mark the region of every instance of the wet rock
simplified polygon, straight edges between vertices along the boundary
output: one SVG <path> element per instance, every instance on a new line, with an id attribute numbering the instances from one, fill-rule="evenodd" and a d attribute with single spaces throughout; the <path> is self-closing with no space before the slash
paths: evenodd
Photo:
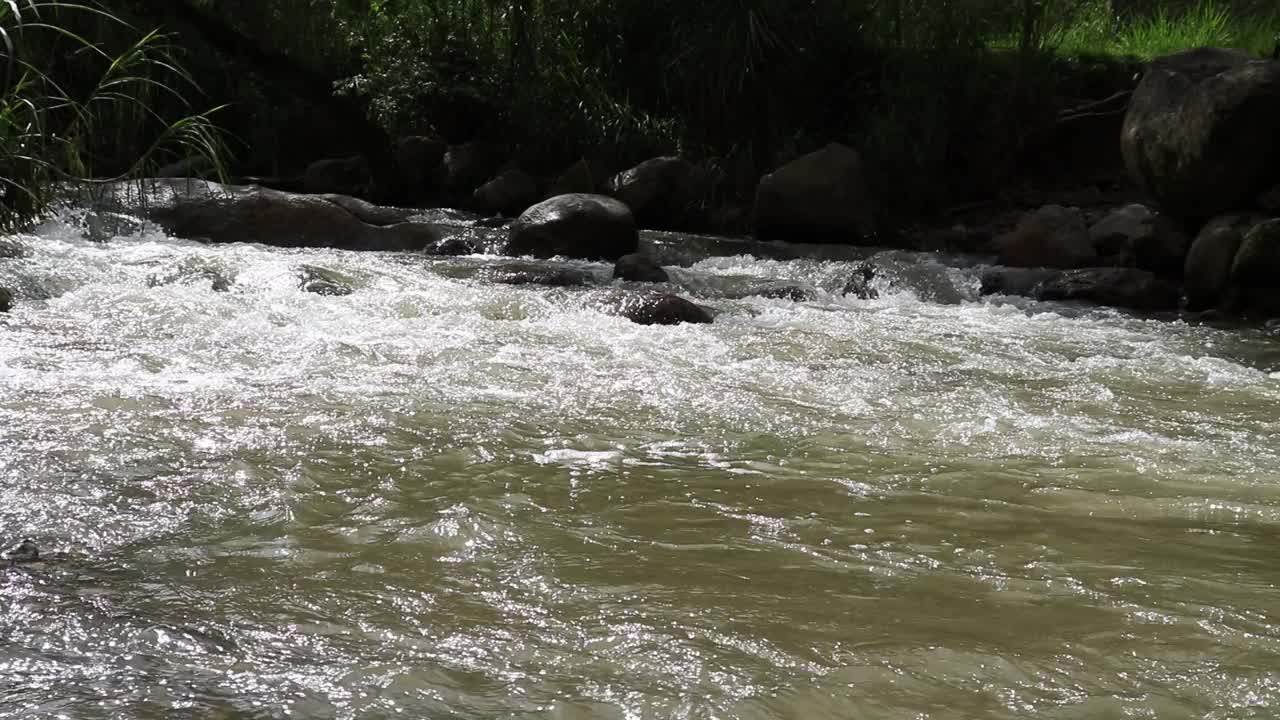
<path id="1" fill-rule="evenodd" d="M 496 283 L 510 285 L 540 285 L 554 287 L 580 287 L 594 284 L 595 278 L 590 272 L 568 268 L 542 268 L 540 269 L 506 269 L 498 270 L 491 275 L 491 280 Z"/>
<path id="2" fill-rule="evenodd" d="M 1234 210 L 1244 210 L 1263 190 L 1280 182 L 1280 84 L 1280 62 L 1256 59 L 1243 51 L 1201 47 L 1154 60 L 1131 98 L 1122 133 L 1122 149 L 1127 171 L 1145 193 L 1156 201 L 1161 210 L 1181 219 L 1199 221 Z"/>
<path id="3" fill-rule="evenodd" d="M 0 286 L 0 312 L 7 312 L 11 310 L 13 306 L 13 293 L 8 289 Z"/>
<path id="4" fill-rule="evenodd" d="M 653 158 L 614 176 L 607 183 L 607 193 L 630 207 L 638 223 L 643 227 L 657 229 L 669 229 L 679 226 L 693 203 L 692 165 L 682 158 L 669 156 Z"/>
<path id="5" fill-rule="evenodd" d="M 511 255 L 532 255 L 538 257 L 564 256 L 588 259 L 616 260 L 637 250 L 639 239 L 634 218 L 626 206 L 613 198 L 597 195 L 574 194 L 554 197 L 528 209 L 511 225 L 504 253 Z"/>
<path id="6" fill-rule="evenodd" d="M 148 277 L 147 286 L 153 288 L 176 284 L 193 285 L 206 282 L 214 292 L 226 292 L 231 289 L 234 279 L 224 267 L 208 259 L 197 257 L 181 260 L 177 265 L 155 273 Z"/>
<path id="7" fill-rule="evenodd" d="M 620 258 L 616 261 L 613 271 L 613 278 L 627 281 L 661 283 L 669 282 L 670 278 L 667 272 L 652 258 L 647 255 L 636 253 L 631 253 Z"/>
<path id="8" fill-rule="evenodd" d="M 21 563 L 35 562 L 40 559 L 40 552 L 37 544 L 30 538 L 26 538 L 21 541 L 7 548 L 0 552 L 0 560 L 5 561 L 11 566 Z"/>
<path id="9" fill-rule="evenodd" d="M 985 270 L 982 274 L 980 280 L 980 294 L 984 296 L 989 295 L 1000 295 L 1031 296 L 1035 288 L 1043 281 L 1059 273 L 1061 271 L 1044 268 L 1025 268 L 993 267 Z"/>
<path id="10" fill-rule="evenodd" d="M 0 260 L 7 259 L 18 259 L 30 256 L 31 251 L 27 244 L 13 237 L 0 237 Z"/>
<path id="11" fill-rule="evenodd" d="M 1172 283 L 1151 272 L 1132 268 L 1086 268 L 1056 273 L 1038 284 L 1032 291 L 1032 296 L 1040 300 L 1053 301 L 1078 301 L 1107 306 L 1147 311 L 1176 310 L 1180 299 L 1178 288 Z"/>
<path id="12" fill-rule="evenodd" d="M 159 224 L 174 236 L 216 243 L 244 242 L 286 247 L 328 247 L 355 250 L 420 251 L 439 239 L 440 233 L 431 225 L 413 222 L 379 225 L 366 222 L 357 213 L 376 220 L 404 217 L 403 211 L 382 208 L 387 212 L 369 210 L 376 207 L 350 197 L 293 194 L 254 186 L 230 186 L 205 181 L 152 179 L 138 183 L 117 183 L 98 201 L 110 206 L 107 210 L 132 212 Z"/>
<path id="13" fill-rule="evenodd" d="M 763 240 L 859 243 L 874 234 L 874 206 L 860 156 L 853 148 L 833 142 L 824 148 L 796 159 L 761 179 L 757 188 L 753 213 L 754 235 Z"/>
<path id="14" fill-rule="evenodd" d="M 303 185 L 307 193 L 318 194 L 325 194 L 329 193 L 353 196 L 359 195 L 368 196 L 373 188 L 372 172 L 367 158 L 361 154 L 344 158 L 319 159 L 308 166 L 303 176 Z"/>
<path id="15" fill-rule="evenodd" d="M 485 243 L 478 237 L 462 235 L 454 235 L 431 242 L 424 251 L 429 255 L 448 256 L 461 256 L 477 254 L 482 254 L 486 251 Z"/>
<path id="16" fill-rule="evenodd" d="M 870 285 L 877 273 L 875 266 L 867 262 L 863 262 L 856 267 L 853 274 L 847 282 L 842 291 L 843 295 L 847 296 L 851 295 L 864 300 L 879 298 L 878 290 Z"/>
<path id="17" fill-rule="evenodd" d="M 1232 266 L 1245 234 L 1254 221 L 1249 215 L 1228 215 L 1213 219 L 1203 227 L 1192 244 L 1184 263 L 1183 283 L 1189 310 L 1198 311 L 1216 306 L 1226 290 L 1231 277 Z"/>
<path id="18" fill-rule="evenodd" d="M 1000 264 L 1013 267 L 1044 267 L 1064 269 L 1078 268 L 1096 264 L 1098 260 L 1084 215 L 1078 208 L 1070 208 L 1057 205 L 1046 205 L 1024 217 L 1013 231 L 995 239 Z"/>
<path id="19" fill-rule="evenodd" d="M 1242 241 L 1232 263 L 1230 274 L 1230 282 L 1241 287 L 1262 289 L 1280 288 L 1280 218 L 1269 220 L 1255 224 L 1244 233 Z"/>
<path id="20" fill-rule="evenodd" d="M 348 278 L 339 273 L 324 268 L 309 265 L 299 268 L 299 287 L 302 291 L 319 295 L 337 297 L 350 295 L 354 291 Z"/>
<path id="21" fill-rule="evenodd" d="M 712 323 L 714 318 L 708 309 L 675 295 L 628 295 L 617 301 L 611 309 L 614 313 L 627 318 L 635 323 L 643 325 L 673 325 L 685 323 Z"/>
<path id="22" fill-rule="evenodd" d="M 1089 233 L 1095 251 L 1106 265 L 1132 266 L 1170 276 L 1177 276 L 1182 273 L 1185 259 L 1191 240 L 1176 223 L 1140 204 L 1131 204 L 1109 213 L 1090 228 Z"/>

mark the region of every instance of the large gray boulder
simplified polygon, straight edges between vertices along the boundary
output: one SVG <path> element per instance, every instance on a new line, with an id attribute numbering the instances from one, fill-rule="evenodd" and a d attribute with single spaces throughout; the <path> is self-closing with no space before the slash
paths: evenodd
<path id="1" fill-rule="evenodd" d="M 1180 298 L 1178 288 L 1171 282 L 1153 273 L 1133 268 L 1085 268 L 1057 273 L 1040 282 L 1032 291 L 1032 296 L 1041 300 L 1077 301 L 1120 308 L 1148 311 L 1177 310 Z"/>
<path id="2" fill-rule="evenodd" d="M 1188 310 L 1198 311 L 1215 307 L 1222 298 L 1230 283 L 1233 264 L 1242 243 L 1244 235 L 1256 221 L 1254 217 L 1246 215 L 1229 215 L 1215 218 L 1204 226 L 1193 242 L 1185 260 L 1183 280 Z"/>
<path id="3" fill-rule="evenodd" d="M 1247 209 L 1264 190 L 1280 181 L 1280 61 L 1257 59 L 1242 51 L 1200 47 L 1153 60 L 1132 98 L 1122 130 L 1122 151 L 1128 173 L 1162 211 L 1183 219 L 1201 221 L 1230 211 Z"/>
<path id="4" fill-rule="evenodd" d="M 549 257 L 559 255 L 577 258 L 614 261 L 637 250 L 639 239 L 634 217 L 626 205 L 610 197 L 590 194 L 569 194 L 548 199 L 529 208 L 510 226 L 508 239 L 503 250 L 504 254 Z"/>
<path id="5" fill-rule="evenodd" d="M 357 250 L 420 251 L 439 239 L 441 233 L 432 225 L 407 221 L 412 212 L 372 205 L 358 199 L 336 195 L 300 195 L 253 186 L 233 186 L 188 179 L 155 179 L 138 182 L 117 183 L 105 189 L 105 193 L 90 200 L 104 209 L 138 215 L 156 223 L 174 236 L 216 243 L 244 242 L 287 247 L 326 247 Z"/>
<path id="6" fill-rule="evenodd" d="M 754 233 L 760 240 L 863 243 L 874 234 L 874 205 L 861 158 L 856 150 L 838 143 L 832 143 L 824 148 L 794 160 L 762 178 L 757 188 L 753 217 Z"/>
<path id="7" fill-rule="evenodd" d="M 627 205 L 642 227 L 657 229 L 668 229 L 678 226 L 693 204 L 693 166 L 681 157 L 667 157 L 653 158 L 614 176 L 607 182 L 607 193 Z"/>
<path id="8" fill-rule="evenodd" d="M 1140 204 L 1133 204 L 1117 209 L 1102 218 L 1088 230 L 1094 250 L 1103 260 L 1105 265 L 1131 266 L 1174 277 L 1181 275 L 1184 262 L 1191 240 L 1174 221 Z"/>
<path id="9" fill-rule="evenodd" d="M 1263 221 L 1254 225 L 1243 235 L 1242 241 L 1232 263 L 1230 274 L 1231 283 L 1241 287 L 1270 290 L 1280 288 L 1280 218 Z"/>
<path id="10" fill-rule="evenodd" d="M 1078 208 L 1055 205 L 1046 205 L 1022 218 L 1014 230 L 995 239 L 1000 264 L 1015 267 L 1042 267 L 1070 269 L 1096 265 L 1100 261 L 1083 214 Z"/>

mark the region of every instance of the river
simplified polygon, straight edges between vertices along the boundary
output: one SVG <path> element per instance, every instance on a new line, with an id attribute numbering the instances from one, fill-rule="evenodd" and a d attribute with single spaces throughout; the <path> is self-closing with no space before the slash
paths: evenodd
<path id="1" fill-rule="evenodd" d="M 714 324 L 646 328 L 598 310 L 599 290 L 494 284 L 485 274 L 504 259 L 198 245 L 149 231 L 91 244 L 67 221 L 49 222 L 28 238 L 30 257 L 0 261 L 0 284 L 17 288 L 19 305 L 0 319 L 0 541 L 35 537 L 47 560 L 0 570 L 0 718 L 381 718 L 646 719 L 1277 718 L 1280 702 L 1280 341 L 1259 329 L 1220 329 L 1094 308 L 979 295 L 973 261 L 886 251 L 758 245 L 654 234 L 645 239 L 673 269 L 673 283 L 719 313 Z M 817 288 L 815 300 L 728 299 L 736 288 L 796 280 Z M 880 299 L 858 300 L 835 292 L 865 256 L 881 266 Z M 355 289 L 343 298 L 299 291 L 300 267 L 324 267 Z M 608 278 L 606 264 L 560 263 Z"/>

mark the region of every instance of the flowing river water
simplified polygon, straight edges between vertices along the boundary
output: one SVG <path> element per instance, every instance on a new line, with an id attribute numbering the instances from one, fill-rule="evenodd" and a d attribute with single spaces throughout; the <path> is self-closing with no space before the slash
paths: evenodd
<path id="1" fill-rule="evenodd" d="M 0 261 L 0 285 L 17 288 L 19 304 L 0 320 L 0 541 L 35 537 L 47 559 L 0 570 L 0 718 L 920 718 L 1277 718 L 1280 703 L 1280 341 L 1261 330 L 1218 329 L 1102 309 L 978 296 L 977 271 L 963 259 L 825 247 L 802 250 L 665 235 L 645 239 L 673 269 L 674 289 L 718 311 L 715 324 L 644 328 L 597 309 L 604 290 L 501 285 L 486 279 L 488 268 L 511 260 L 200 245 L 146 230 L 98 245 L 61 220 L 28 235 L 29 257 Z M 862 257 L 882 267 L 881 298 L 861 301 L 837 292 Z M 355 289 L 343 298 L 299 291 L 303 266 L 328 269 Z M 730 296 L 748 286 L 785 280 L 817 288 L 809 301 Z M 561 263 L 608 279 L 608 265 Z"/>

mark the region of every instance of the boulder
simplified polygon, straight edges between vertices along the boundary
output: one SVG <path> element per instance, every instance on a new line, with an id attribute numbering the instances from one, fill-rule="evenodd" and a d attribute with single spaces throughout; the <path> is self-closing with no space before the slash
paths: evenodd
<path id="1" fill-rule="evenodd" d="M 1232 263 L 1230 271 L 1230 283 L 1241 287 L 1259 289 L 1273 289 L 1280 288 L 1280 217 L 1255 224 L 1244 233 L 1242 241 Z"/>
<path id="2" fill-rule="evenodd" d="M 413 201 L 423 200 L 427 194 L 439 184 L 442 163 L 447 147 L 445 142 L 436 138 L 425 136 L 407 136 L 397 140 L 395 146 L 397 169 L 403 186 L 402 193 Z"/>
<path id="3" fill-rule="evenodd" d="M 980 294 L 984 296 L 993 295 L 1032 296 L 1035 289 L 1039 284 L 1059 273 L 1061 271 L 1045 268 L 1027 268 L 993 267 L 985 270 L 980 277 Z"/>
<path id="4" fill-rule="evenodd" d="M 1078 208 L 1055 205 L 1046 205 L 1024 217 L 1013 231 L 995 239 L 1000 264 L 1016 267 L 1043 267 L 1070 269 L 1094 265 L 1099 261 L 1083 214 Z"/>
<path id="5" fill-rule="evenodd" d="M 611 311 L 641 325 L 674 325 L 684 323 L 712 323 L 714 318 L 709 310 L 690 301 L 675 295 L 627 295 L 615 303 Z"/>
<path id="6" fill-rule="evenodd" d="M 330 193 L 353 196 L 361 195 L 367 196 L 373 191 L 373 177 L 368 159 L 361 154 L 350 157 L 318 160 L 307 167 L 303 180 L 303 187 L 307 193 L 318 194 Z"/>
<path id="7" fill-rule="evenodd" d="M 833 143 L 824 148 L 796 159 L 762 178 L 757 187 L 753 216 L 754 233 L 759 239 L 822 242 L 862 242 L 874 234 L 874 205 L 858 151 L 841 144 Z"/>
<path id="8" fill-rule="evenodd" d="M 1086 268 L 1058 272 L 1039 283 L 1032 291 L 1032 296 L 1039 300 L 1052 301 L 1078 301 L 1114 307 L 1148 311 L 1176 310 L 1180 299 L 1178 288 L 1172 283 L 1151 272 L 1132 268 Z"/>
<path id="9" fill-rule="evenodd" d="M 1132 266 L 1174 277 L 1181 275 L 1185 259 L 1191 240 L 1174 221 L 1140 204 L 1132 204 L 1113 211 L 1094 224 L 1088 231 L 1094 250 L 1106 266 Z"/>
<path id="10" fill-rule="evenodd" d="M 213 160 L 206 156 L 196 156 L 180 159 L 160 167 L 155 172 L 155 177 L 166 178 L 206 178 L 216 175 L 218 170 L 217 165 Z"/>
<path id="11" fill-rule="evenodd" d="M 567 194 L 588 194 L 596 192 L 596 187 L 593 174 L 585 159 L 580 159 L 559 175 L 551 184 L 548 190 L 548 198 Z"/>
<path id="12" fill-rule="evenodd" d="M 428 244 L 425 249 L 426 254 L 441 256 L 462 256 L 476 254 L 484 254 L 487 250 L 485 242 L 481 238 L 467 234 L 459 234 L 441 238 Z"/>
<path id="13" fill-rule="evenodd" d="M 554 197 L 529 208 L 509 227 L 509 236 L 503 252 L 510 255 L 532 255 L 538 257 L 564 256 L 587 259 L 616 260 L 637 250 L 639 240 L 635 222 L 629 209 L 619 201 L 603 195 L 572 194 Z"/>
<path id="14" fill-rule="evenodd" d="M 631 253 L 620 258 L 616 261 L 613 271 L 613 278 L 627 281 L 660 283 L 669 282 L 669 275 L 655 260 L 647 255 L 638 253 Z"/>
<path id="15" fill-rule="evenodd" d="M 1122 150 L 1128 174 L 1161 210 L 1182 220 L 1201 221 L 1234 210 L 1244 210 L 1264 190 L 1280 181 L 1280 96 L 1280 62 L 1256 59 L 1242 51 L 1200 47 L 1153 60 L 1131 99 L 1122 130 Z"/>
<path id="16" fill-rule="evenodd" d="M 139 182 L 121 182 L 103 188 L 103 194 L 89 199 L 102 205 L 104 210 L 138 215 L 158 224 L 174 236 L 216 243 L 244 242 L 287 247 L 326 247 L 356 250 L 422 250 L 439 239 L 439 233 L 432 225 L 414 222 L 374 223 L 408 217 L 406 213 L 341 196 L 298 195 L 254 186 L 232 186 L 197 180 L 173 180 L 153 179 Z"/>
<path id="17" fill-rule="evenodd" d="M 607 183 L 607 194 L 628 205 L 640 226 L 657 229 L 669 229 L 679 226 L 694 202 L 692 174 L 693 166 L 682 158 L 669 156 L 653 158 L 610 178 Z"/>
<path id="18" fill-rule="evenodd" d="M 473 203 L 476 210 L 486 213 L 493 213 L 510 216 L 518 214 L 537 201 L 537 182 L 526 173 L 518 169 L 510 169 L 485 183 L 473 192 Z"/>
<path id="19" fill-rule="evenodd" d="M 1232 266 L 1245 234 L 1252 223 L 1252 217 L 1245 215 L 1228 215 L 1213 219 L 1203 227 L 1192 244 L 1185 260 L 1183 278 L 1188 310 L 1197 311 L 1215 307 L 1227 289 L 1231 276 Z"/>
<path id="20" fill-rule="evenodd" d="M 0 286 L 0 312 L 7 312 L 11 310 L 13 306 L 13 293 L 8 289 Z"/>
<path id="21" fill-rule="evenodd" d="M 474 142 L 465 144 L 450 146 L 445 153 L 442 161 L 443 165 L 444 179 L 447 189 L 455 193 L 464 193 L 468 195 L 488 179 L 494 176 L 499 164 L 493 149 L 484 143 Z"/>
<path id="22" fill-rule="evenodd" d="M 795 302 L 804 302 L 816 300 L 817 295 L 813 289 L 797 285 L 767 285 L 750 288 L 736 295 L 736 297 L 760 297 L 772 299 L 787 300 Z"/>

